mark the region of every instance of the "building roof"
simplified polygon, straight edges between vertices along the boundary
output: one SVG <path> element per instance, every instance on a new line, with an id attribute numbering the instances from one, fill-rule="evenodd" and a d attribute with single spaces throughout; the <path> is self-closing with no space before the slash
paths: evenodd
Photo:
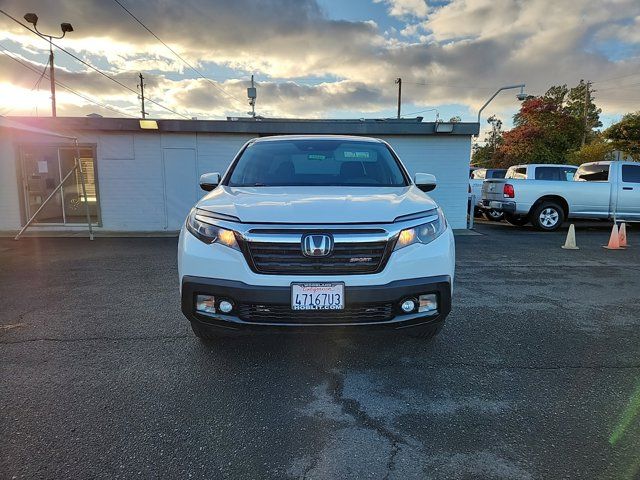
<path id="1" fill-rule="evenodd" d="M 226 120 L 196 120 L 156 119 L 158 129 L 149 130 L 141 128 L 139 119 L 127 118 L 85 117 L 11 117 L 12 119 L 33 127 L 61 132 L 95 131 L 116 132 L 144 132 L 205 133 L 229 133 L 263 135 L 288 134 L 314 134 L 365 135 L 371 136 L 388 135 L 477 135 L 479 131 L 479 124 L 474 122 L 458 122 L 452 124 L 448 122 L 422 122 L 422 117 L 411 119 L 354 119 L 332 120 L 292 119 L 268 119 L 230 118 Z"/>

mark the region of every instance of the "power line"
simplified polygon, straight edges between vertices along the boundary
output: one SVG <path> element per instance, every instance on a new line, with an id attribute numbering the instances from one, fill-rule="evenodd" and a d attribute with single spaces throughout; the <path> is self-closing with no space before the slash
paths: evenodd
<path id="1" fill-rule="evenodd" d="M 620 90 L 630 88 L 636 89 L 636 86 L 640 85 L 640 82 L 635 82 L 637 83 L 633 83 L 624 85 L 620 85 L 611 87 L 599 88 L 595 91 L 599 92 L 601 91 L 616 90 Z"/>
<path id="2" fill-rule="evenodd" d="M 71 93 L 91 103 L 116 113 L 134 118 L 138 118 L 133 115 L 118 110 L 106 104 L 99 102 L 84 95 L 78 92 L 61 82 L 56 80 L 56 84 Z M 0 48 L 2 48 L 2 53 L 26 68 L 37 74 L 40 74 L 39 70 L 15 57 L 9 54 L 9 50 L 4 46 L 0 44 Z M 49 79 L 49 77 L 45 74 L 38 80 L 38 82 L 43 78 Z M 8 113 L 12 109 L 2 114 Z"/>
<path id="3" fill-rule="evenodd" d="M 230 98 L 244 105 L 244 102 L 240 100 L 236 97 L 229 93 L 203 74 L 186 60 L 171 47 L 167 44 L 159 37 L 118 0 L 112 0 L 116 3 L 141 26 L 186 65 L 198 75 L 209 83 L 215 88 Z"/>
<path id="4" fill-rule="evenodd" d="M 592 82 L 595 84 L 596 83 L 602 83 L 629 77 L 637 75 L 640 75 L 640 72 L 634 72 L 636 73 L 632 73 L 624 75 L 613 77 L 607 78 L 609 79 L 604 79 Z"/>
<path id="5" fill-rule="evenodd" d="M 404 82 L 405 84 L 425 86 L 451 87 L 458 88 L 470 89 L 485 90 L 494 90 L 496 87 L 483 87 L 464 85 L 459 85 L 451 84 L 444 82 L 432 83 L 410 82 Z"/>
<path id="6" fill-rule="evenodd" d="M 55 47 L 67 54 L 104 77 L 112 81 L 131 92 L 137 95 L 137 91 L 100 70 L 74 54 L 63 48 L 54 42 L 51 42 Z M 28 30 L 42 38 L 44 38 L 40 33 L 34 30 L 0 8 L 0 13 L 1 13 Z M 189 117 L 178 112 L 164 105 L 147 97 L 147 101 L 156 105 L 168 111 L 189 120 Z"/>

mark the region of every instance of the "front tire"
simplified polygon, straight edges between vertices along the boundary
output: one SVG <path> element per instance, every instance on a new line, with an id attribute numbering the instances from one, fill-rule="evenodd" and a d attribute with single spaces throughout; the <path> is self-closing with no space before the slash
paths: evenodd
<path id="1" fill-rule="evenodd" d="M 525 226 L 528 222 L 529 224 L 529 219 L 526 217 L 522 216 L 518 216 L 510 214 L 505 214 L 504 219 L 509 223 L 515 226 Z"/>
<path id="2" fill-rule="evenodd" d="M 539 230 L 544 231 L 555 231 L 563 224 L 565 217 L 565 213 L 562 207 L 556 203 L 552 202 L 543 202 L 534 209 L 531 215 L 532 224 Z"/>
<path id="3" fill-rule="evenodd" d="M 420 339 L 426 341 L 432 340 L 442 329 L 444 325 L 444 321 L 441 321 L 435 324 L 431 324 L 415 327 L 407 331 L 407 334 L 411 337 Z"/>
<path id="4" fill-rule="evenodd" d="M 490 209 L 491 210 L 486 210 L 483 212 L 486 219 L 490 221 L 493 221 L 498 222 L 504 219 L 504 212 L 501 212 L 496 210 Z"/>

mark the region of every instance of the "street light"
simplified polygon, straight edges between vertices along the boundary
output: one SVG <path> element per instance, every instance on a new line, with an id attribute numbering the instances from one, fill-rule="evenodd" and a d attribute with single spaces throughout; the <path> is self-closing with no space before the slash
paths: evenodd
<path id="1" fill-rule="evenodd" d="M 50 78 L 51 100 L 52 116 L 57 117 L 56 108 L 55 85 L 54 55 L 52 48 L 52 39 L 62 39 L 69 32 L 75 31 L 70 23 L 61 23 L 61 27 L 62 35 L 58 36 L 44 34 L 37 29 L 38 16 L 34 13 L 26 13 L 23 18 L 29 23 L 32 24 L 37 34 L 44 38 L 48 36 L 50 48 L 49 64 L 50 68 Z"/>
<path id="2" fill-rule="evenodd" d="M 485 108 L 501 91 L 511 89 L 515 89 L 520 88 L 520 92 L 515 96 L 519 101 L 523 101 L 527 98 L 527 94 L 524 93 L 525 84 L 519 84 L 517 85 L 505 86 L 498 89 L 486 102 L 478 111 L 478 124 L 480 124 L 481 114 Z"/>

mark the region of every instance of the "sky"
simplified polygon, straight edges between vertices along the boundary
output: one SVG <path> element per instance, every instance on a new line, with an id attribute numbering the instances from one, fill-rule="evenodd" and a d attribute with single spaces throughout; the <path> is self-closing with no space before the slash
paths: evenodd
<path id="1" fill-rule="evenodd" d="M 0 9 L 22 21 L 25 12 L 35 12 L 39 17 L 38 28 L 45 33 L 60 34 L 60 22 L 70 22 L 75 30 L 55 43 L 117 80 L 116 84 L 55 47 L 56 80 L 86 98 L 57 87 L 58 116 L 79 116 L 96 113 L 106 116 L 140 116 L 140 102 L 136 93 L 139 72 L 145 76 L 147 108 L 150 117 L 220 119 L 230 116 L 248 116 L 246 91 L 253 73 L 257 84 L 256 114 L 266 117 L 335 118 L 385 118 L 397 115 L 397 77 L 402 78 L 402 114 L 408 117 L 422 116 L 428 121 L 459 116 L 464 121 L 475 121 L 479 107 L 501 86 L 526 83 L 526 94 L 541 95 L 553 84 L 576 85 L 580 79 L 592 80 L 597 104 L 603 109 L 602 118 L 605 128 L 627 112 L 640 110 L 640 0 L 273 0 L 118 0 L 195 70 L 191 68 L 112 0 L 0 0 Z M 48 78 L 38 80 L 48 60 L 48 42 L 0 14 L 0 114 L 49 116 L 51 110 Z M 515 90 L 502 92 L 483 112 L 482 129 L 487 128 L 486 118 L 494 114 L 502 118 L 507 128 L 519 106 Z"/>

